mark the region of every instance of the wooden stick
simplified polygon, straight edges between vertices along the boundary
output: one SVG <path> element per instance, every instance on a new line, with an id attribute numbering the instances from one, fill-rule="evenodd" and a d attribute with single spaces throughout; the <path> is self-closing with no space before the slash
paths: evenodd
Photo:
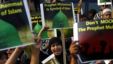
<path id="1" fill-rule="evenodd" d="M 63 50 L 63 60 L 64 64 L 66 64 L 66 55 L 65 42 L 64 33 L 63 29 L 64 28 L 60 29 L 61 33 L 62 44 Z"/>
<path id="2" fill-rule="evenodd" d="M 112 0 L 110 1 L 112 2 L 111 7 L 112 12 L 111 16 L 113 19 L 113 4 Z"/>

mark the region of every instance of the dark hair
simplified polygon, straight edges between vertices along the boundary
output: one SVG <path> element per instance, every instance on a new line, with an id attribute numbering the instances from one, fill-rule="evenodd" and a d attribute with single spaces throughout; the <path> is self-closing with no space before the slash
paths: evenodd
<path id="1" fill-rule="evenodd" d="M 51 38 L 49 42 L 49 46 L 51 46 L 53 44 L 57 44 L 62 45 L 62 42 L 60 38 L 58 37 L 54 37 L 52 38 Z"/>
<path id="2" fill-rule="evenodd" d="M 62 46 L 62 39 L 61 41 L 60 37 L 54 37 L 50 39 L 49 44 L 49 54 L 53 54 L 52 53 L 50 49 L 52 44 L 57 44 Z M 64 64 L 63 61 L 63 53 L 60 54 L 62 55 L 58 55 L 54 57 L 57 59 L 60 64 Z"/>
<path id="3" fill-rule="evenodd" d="M 3 58 L 4 55 L 7 60 L 8 56 L 6 52 L 7 51 L 0 51 L 0 59 L 4 59 Z"/>
<path id="4" fill-rule="evenodd" d="M 51 54 L 52 54 L 51 49 L 51 45 L 54 44 L 62 45 L 62 42 L 60 38 L 58 37 L 53 37 L 49 40 L 48 53 Z"/>

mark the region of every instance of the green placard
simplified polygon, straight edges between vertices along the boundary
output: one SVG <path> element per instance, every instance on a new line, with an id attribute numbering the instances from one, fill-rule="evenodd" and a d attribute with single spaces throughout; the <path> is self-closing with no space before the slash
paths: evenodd
<path id="1" fill-rule="evenodd" d="M 42 4 L 41 5 L 41 14 L 43 22 L 43 23 L 47 24 L 45 25 L 49 27 L 49 29 L 59 28 L 57 29 L 64 28 L 72 28 L 73 27 L 74 19 L 74 11 L 73 4 L 71 3 L 44 3 Z"/>
<path id="2" fill-rule="evenodd" d="M 110 0 L 100 0 L 101 3 L 110 2 Z"/>
<path id="3" fill-rule="evenodd" d="M 98 5 L 111 5 L 113 3 L 109 0 L 98 0 Z"/>
<path id="4" fill-rule="evenodd" d="M 25 6 L 28 6 L 26 2 L 28 1 L 26 0 L 17 0 L 15 1 L 11 1 L 3 3 L 0 4 L 0 28 L 1 26 L 0 31 L 0 51 L 3 50 L 7 49 L 12 48 L 23 46 L 29 45 L 33 44 L 32 33 L 30 26 L 30 21 L 28 17 L 29 17 L 28 7 Z"/>

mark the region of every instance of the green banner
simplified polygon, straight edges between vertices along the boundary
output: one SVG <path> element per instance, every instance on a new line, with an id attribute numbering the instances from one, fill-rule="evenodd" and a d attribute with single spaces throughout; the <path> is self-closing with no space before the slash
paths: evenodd
<path id="1" fill-rule="evenodd" d="M 100 0 L 100 3 L 110 2 L 110 0 Z"/>
<path id="2" fill-rule="evenodd" d="M 9 48 L 13 48 L 21 46 L 29 45 L 33 44 L 32 35 L 30 27 L 30 22 L 28 18 L 29 17 L 27 13 L 29 13 L 28 11 L 26 14 L 26 8 L 27 10 L 25 3 L 26 0 L 22 1 L 24 0 L 17 0 L 19 1 L 15 0 L 17 1 L 13 1 L 9 2 L 11 1 L 5 3 L 1 3 L 0 6 L 0 28 L 1 26 L 0 31 L 0 50 L 8 49 Z"/>
<path id="3" fill-rule="evenodd" d="M 73 12 L 74 9 L 72 5 L 72 3 L 43 3 L 45 4 L 41 4 L 41 9 L 42 15 L 41 13 L 42 19 L 42 21 L 43 19 L 45 24 L 47 24 L 45 25 L 49 27 L 49 29 L 58 28 L 72 28 L 73 26 L 74 20 L 74 16 L 73 18 L 74 14 L 73 15 L 74 10 Z"/>

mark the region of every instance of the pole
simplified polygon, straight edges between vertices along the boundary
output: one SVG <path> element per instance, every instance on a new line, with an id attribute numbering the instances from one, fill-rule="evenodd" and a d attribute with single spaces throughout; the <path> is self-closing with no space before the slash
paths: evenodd
<path id="1" fill-rule="evenodd" d="M 113 1 L 111 0 L 111 5 L 112 15 L 111 13 L 113 19 Z"/>
<path id="2" fill-rule="evenodd" d="M 61 33 L 61 37 L 63 50 L 63 60 L 64 64 L 66 64 L 66 55 L 65 42 L 64 33 L 63 28 L 60 29 Z"/>

